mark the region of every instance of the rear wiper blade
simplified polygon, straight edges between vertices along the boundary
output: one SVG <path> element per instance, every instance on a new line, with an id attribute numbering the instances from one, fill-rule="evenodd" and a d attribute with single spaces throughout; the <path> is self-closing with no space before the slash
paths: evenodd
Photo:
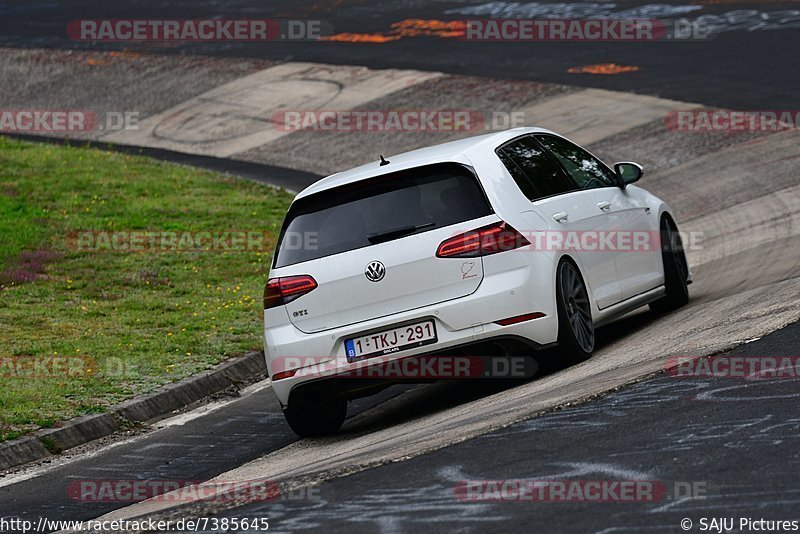
<path id="1" fill-rule="evenodd" d="M 375 244 L 413 233 L 420 229 L 430 227 L 435 225 L 434 221 L 422 224 L 407 226 L 386 231 L 367 235 L 367 239 L 371 244 Z"/>

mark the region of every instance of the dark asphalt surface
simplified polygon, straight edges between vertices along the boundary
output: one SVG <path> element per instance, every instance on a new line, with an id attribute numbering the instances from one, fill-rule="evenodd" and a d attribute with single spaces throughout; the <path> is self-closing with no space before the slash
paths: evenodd
<path id="1" fill-rule="evenodd" d="M 106 142 L 76 141 L 62 138 L 23 134 L 13 134 L 5 133 L 4 135 L 11 138 L 34 142 L 58 144 L 70 144 L 74 146 L 89 147 L 107 151 L 111 151 L 134 155 L 139 155 L 178 164 L 202 168 L 218 172 L 227 173 L 285 188 L 291 191 L 298 192 L 321 178 L 321 176 L 306 172 L 282 167 L 217 157 L 198 155 L 157 148 L 141 147 Z"/>
<path id="2" fill-rule="evenodd" d="M 44 517 L 60 520 L 84 520 L 93 518 L 132 503 L 128 502 L 91 502 L 74 499 L 68 492 L 70 483 L 83 480 L 94 481 L 102 480 L 203 481 L 291 443 L 298 439 L 286 424 L 275 395 L 269 388 L 237 400 L 213 412 L 179 426 L 170 426 L 125 443 L 104 449 L 97 454 L 54 468 L 36 477 L 11 485 L 0 487 L 0 517 Z M 351 417 L 403 391 L 403 387 L 397 387 L 372 397 L 351 403 L 347 414 Z"/>
<path id="3" fill-rule="evenodd" d="M 595 401 L 558 411 L 426 455 L 333 480 L 306 492 L 298 491 L 277 502 L 246 505 L 219 517 L 245 518 L 269 517 L 271 531 L 288 532 L 340 528 L 350 532 L 399 531 L 476 531 L 489 527 L 515 532 L 542 530 L 565 532 L 638 531 L 646 527 L 679 532 L 678 522 L 686 516 L 697 523 L 701 517 L 799 518 L 800 495 L 800 414 L 795 404 L 800 394 L 796 378 L 758 381 L 726 378 L 680 378 L 663 376 L 633 385 Z M 268 388 L 235 401 L 214 412 L 180 425 L 168 427 L 59 467 L 22 482 L 0 488 L 0 517 L 89 519 L 131 503 L 87 503 L 71 498 L 68 491 L 71 482 L 83 480 L 204 480 L 296 441 L 285 422 L 272 392 Z M 504 480 L 509 479 L 656 480 L 670 495 L 653 502 L 574 503 L 490 502 L 465 502 L 454 496 L 454 488 L 461 480 Z M 514 386 L 513 382 L 484 381 L 469 383 L 427 385 L 428 407 L 411 406 L 409 416 L 421 411 L 434 411 Z M 733 350 L 731 356 L 797 356 L 800 349 L 800 322 Z M 396 386 L 376 396 L 350 404 L 350 418 L 415 386 Z M 698 500 L 677 498 L 690 487 L 697 488 Z M 606 338 L 615 336 L 609 328 L 600 331 Z"/>
<path id="4" fill-rule="evenodd" d="M 243 506 L 225 515 L 240 518 L 268 517 L 271 531 L 283 532 L 343 530 L 349 532 L 531 532 L 682 532 L 680 521 L 686 517 L 695 524 L 689 531 L 698 533 L 701 518 L 734 518 L 738 528 L 740 519 L 800 520 L 800 439 L 799 380 L 791 378 L 756 380 L 664 376 L 629 386 L 596 401 L 555 412 L 403 462 L 393 463 L 323 484 L 309 494 L 317 500 L 277 502 Z M 652 480 L 662 484 L 668 495 L 649 502 L 467 502 L 454 496 L 454 488 L 460 481 L 507 480 L 511 479 L 600 481 L 607 480 Z M 800 349 L 800 322 L 731 351 L 732 356 L 797 356 Z"/>
<path id="5" fill-rule="evenodd" d="M 409 68 L 596 87 L 647 94 L 735 109 L 798 109 L 797 87 L 800 80 L 800 56 L 795 51 L 800 38 L 800 4 L 795 0 L 709 0 L 687 3 L 628 0 L 623 2 L 571 3 L 493 2 L 493 12 L 480 0 L 396 0 L 389 2 L 365 0 L 340 0 L 322 3 L 312 0 L 234 1 L 144 0 L 130 3 L 95 0 L 0 1 L 0 46 L 148 50 L 155 52 L 252 57 L 283 60 Z M 322 19 L 337 33 L 380 33 L 390 37 L 398 35 L 396 23 L 410 19 L 453 21 L 483 18 L 640 18 L 699 21 L 716 30 L 715 38 L 691 41 L 623 42 L 471 42 L 428 35 L 405 37 L 381 44 L 341 42 L 279 41 L 256 43 L 230 42 L 204 43 L 96 43 L 70 40 L 65 27 L 73 19 L 193 19 L 210 18 L 289 18 Z M 569 73 L 569 68 L 610 63 L 639 69 L 615 75 Z"/>

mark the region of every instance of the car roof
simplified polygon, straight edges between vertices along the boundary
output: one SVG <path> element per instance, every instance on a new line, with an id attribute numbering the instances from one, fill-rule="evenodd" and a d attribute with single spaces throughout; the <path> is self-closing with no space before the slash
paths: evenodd
<path id="1" fill-rule="evenodd" d="M 428 164 L 453 161 L 462 163 L 465 158 L 469 160 L 469 153 L 498 145 L 516 137 L 528 133 L 553 133 L 548 130 L 536 127 L 521 127 L 498 132 L 484 134 L 422 148 L 386 157 L 391 163 L 381 167 L 379 157 L 367 164 L 363 165 L 325 177 L 304 189 L 294 198 L 296 199 L 351 183 L 402 170 Z"/>

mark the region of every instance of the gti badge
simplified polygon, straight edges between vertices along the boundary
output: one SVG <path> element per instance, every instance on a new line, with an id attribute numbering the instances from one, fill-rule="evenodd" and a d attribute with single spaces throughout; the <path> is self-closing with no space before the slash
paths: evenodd
<path id="1" fill-rule="evenodd" d="M 377 282 L 381 281 L 384 277 L 386 272 L 385 266 L 379 261 L 375 260 L 368 264 L 365 270 L 365 275 L 368 280 L 372 282 Z"/>

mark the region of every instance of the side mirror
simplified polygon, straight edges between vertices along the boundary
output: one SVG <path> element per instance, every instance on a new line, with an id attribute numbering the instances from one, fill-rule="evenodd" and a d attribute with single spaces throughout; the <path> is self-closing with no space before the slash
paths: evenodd
<path id="1" fill-rule="evenodd" d="M 620 183 L 620 187 L 624 189 L 627 185 L 635 182 L 639 180 L 645 171 L 642 166 L 634 162 L 619 162 L 614 164 L 614 168 Z"/>

